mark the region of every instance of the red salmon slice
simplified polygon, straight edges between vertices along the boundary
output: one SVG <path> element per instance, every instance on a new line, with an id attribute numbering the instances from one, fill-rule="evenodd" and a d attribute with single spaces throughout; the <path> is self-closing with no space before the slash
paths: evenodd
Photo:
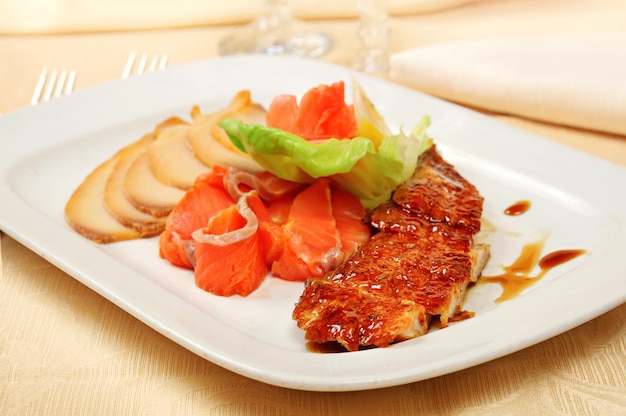
<path id="1" fill-rule="evenodd" d="M 289 219 L 289 213 L 294 200 L 295 196 L 288 196 L 270 202 L 268 208 L 271 217 L 273 222 L 278 225 L 282 225 L 286 224 Z"/>
<path id="2" fill-rule="evenodd" d="M 369 236 L 369 228 L 361 222 L 367 213 L 356 197 L 346 191 L 332 190 L 329 178 L 320 178 L 310 185 L 298 184 L 281 179 L 269 173 L 254 174 L 217 166 L 208 173 L 200 176 L 176 206 L 168 218 L 165 231 L 160 235 L 159 246 L 160 256 L 177 266 L 194 270 L 197 287 L 220 296 L 247 295 L 260 285 L 270 268 L 274 276 L 288 280 L 303 281 L 312 276 L 321 276 L 336 267 Z"/>
<path id="3" fill-rule="evenodd" d="M 236 295 L 247 296 L 258 288 L 268 273 L 268 268 L 262 252 L 258 234 L 259 222 L 255 213 L 248 205 L 248 198 L 244 196 L 236 204 L 222 210 L 213 216 L 206 227 L 193 233 L 195 248 L 196 266 L 194 275 L 196 284 L 199 288 L 219 296 L 231 296 Z"/>
<path id="4" fill-rule="evenodd" d="M 299 105 L 297 104 L 296 97 L 292 95 L 280 95 L 274 98 L 266 114 L 266 126 L 278 128 L 295 134 L 307 140 L 323 140 L 333 138 L 351 138 L 356 135 L 358 124 L 353 106 L 345 103 L 345 83 L 341 81 L 328 85 L 320 85 L 311 89 L 304 94 Z"/>
<path id="5" fill-rule="evenodd" d="M 183 239 L 176 231 L 166 230 L 159 235 L 159 256 L 176 266 L 192 270 L 194 269 L 193 248 L 193 242 L 187 239 Z"/>
<path id="6" fill-rule="evenodd" d="M 307 264 L 299 257 L 299 253 L 294 250 L 293 246 L 289 244 L 289 240 L 286 238 L 282 250 L 277 258 L 271 265 L 271 274 L 276 277 L 290 281 L 306 281 L 312 274 Z"/>
<path id="7" fill-rule="evenodd" d="M 330 185 L 328 178 L 320 178 L 296 196 L 290 210 L 288 222 L 283 227 L 286 237 L 285 247 L 280 257 L 272 266 L 272 273 L 276 276 L 288 280 L 297 280 L 302 281 L 311 276 L 320 276 L 333 269 L 339 265 L 343 259 L 340 238 L 332 211 Z"/>
<path id="8" fill-rule="evenodd" d="M 259 240 L 266 263 L 269 267 L 280 258 L 285 248 L 286 240 L 287 238 L 282 227 L 281 226 L 270 221 L 266 221 L 264 222 L 260 222 L 259 227 Z"/>
<path id="9" fill-rule="evenodd" d="M 265 200 L 270 201 L 286 197 L 294 197 L 296 194 L 304 189 L 306 185 L 301 183 L 290 181 L 279 177 L 269 172 L 266 171 L 255 174 L 257 182 L 256 188 L 261 198 Z"/>
<path id="10" fill-rule="evenodd" d="M 266 171 L 255 174 L 237 169 L 231 168 L 227 172 L 224 184 L 225 188 L 233 195 L 242 195 L 253 189 L 258 193 L 259 197 L 266 201 L 271 201 L 289 196 L 293 196 L 306 187 L 305 184 L 289 181 L 281 178 L 271 173 Z"/>
<path id="11" fill-rule="evenodd" d="M 346 104 L 344 98 L 344 83 L 340 81 L 329 85 L 321 85 L 308 91 L 302 98 L 299 109 L 299 116 L 296 122 L 296 130 L 306 132 L 306 137 L 312 137 L 318 140 L 332 138 L 351 138 L 356 134 L 357 128 L 357 124 L 354 109 L 351 105 Z"/>
<path id="12" fill-rule="evenodd" d="M 290 132 L 294 131 L 295 122 L 298 115 L 298 106 L 296 97 L 293 95 L 287 95 L 285 94 L 276 96 L 272 101 L 266 115 L 266 125 L 275 128 Z"/>
<path id="13" fill-rule="evenodd" d="M 193 253 L 193 245 L 190 241 L 192 233 L 196 230 L 206 226 L 210 217 L 223 209 L 233 205 L 235 201 L 223 187 L 223 178 L 226 170 L 222 168 L 214 168 L 209 173 L 199 176 L 192 187 L 184 195 L 167 218 L 165 231 L 159 237 L 159 255 L 163 258 L 178 266 L 193 269 L 194 264 Z"/>
<path id="14" fill-rule="evenodd" d="M 247 200 L 248 204 L 255 214 L 259 222 L 258 237 L 261 250 L 266 263 L 269 269 L 271 264 L 279 258 L 284 249 L 286 238 L 285 234 L 281 226 L 275 223 L 269 209 L 261 199 L 257 192 L 252 192 L 247 195 Z"/>
<path id="15" fill-rule="evenodd" d="M 332 210 L 336 225 L 340 236 L 342 252 L 344 253 L 344 258 L 347 258 L 352 252 L 356 251 L 359 245 L 368 240 L 371 234 L 371 228 L 365 222 L 366 210 L 356 196 L 344 190 L 332 190 L 331 197 Z"/>

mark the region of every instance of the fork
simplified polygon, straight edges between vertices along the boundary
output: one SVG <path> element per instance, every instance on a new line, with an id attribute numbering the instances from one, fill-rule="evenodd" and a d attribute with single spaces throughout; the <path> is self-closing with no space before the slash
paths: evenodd
<path id="1" fill-rule="evenodd" d="M 146 71 L 152 72 L 156 70 L 163 70 L 167 65 L 168 59 L 168 55 L 164 54 L 162 56 L 154 55 L 150 61 L 148 66 L 148 53 L 144 52 L 140 57 L 135 68 L 135 73 L 139 75 Z M 137 55 L 136 51 L 131 51 L 128 58 L 122 74 L 122 78 L 128 78 L 131 74 Z"/>
<path id="2" fill-rule="evenodd" d="M 44 67 L 41 72 L 32 97 L 30 104 L 35 105 L 40 102 L 47 101 L 51 98 L 57 98 L 64 94 L 70 94 L 73 89 L 76 77 L 76 70 L 62 70 L 59 72 L 56 68 L 49 71 L 47 67 Z"/>

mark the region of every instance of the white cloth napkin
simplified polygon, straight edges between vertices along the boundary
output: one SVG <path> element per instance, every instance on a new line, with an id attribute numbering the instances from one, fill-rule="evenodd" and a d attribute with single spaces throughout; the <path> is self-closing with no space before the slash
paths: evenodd
<path id="1" fill-rule="evenodd" d="M 626 135 L 626 33 L 586 34 L 485 39 L 425 46 L 397 53 L 390 57 L 390 78 L 394 81 L 451 101 L 500 113 L 516 115 L 551 123 Z"/>

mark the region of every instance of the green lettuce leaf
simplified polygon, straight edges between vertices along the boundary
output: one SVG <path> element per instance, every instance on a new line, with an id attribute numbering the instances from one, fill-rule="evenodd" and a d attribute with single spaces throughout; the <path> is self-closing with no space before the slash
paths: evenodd
<path id="1" fill-rule="evenodd" d="M 371 139 L 363 137 L 357 137 L 350 139 L 331 139 L 321 142 L 313 143 L 285 131 L 256 124 L 247 124 L 235 119 L 229 118 L 219 123 L 234 144 L 241 150 L 246 152 L 265 169 L 284 179 L 308 184 L 318 177 L 328 177 L 340 187 L 356 195 L 367 208 L 372 208 L 389 199 L 393 190 L 411 176 L 416 166 L 418 155 L 429 147 L 430 140 L 425 133 L 425 127 L 429 124 L 426 117 L 410 135 L 402 133 L 384 138 L 377 151 Z"/>
<path id="2" fill-rule="evenodd" d="M 320 177 L 328 177 L 338 186 L 356 195 L 365 207 L 371 209 L 388 200 L 397 186 L 408 179 L 415 170 L 419 155 L 429 148 L 432 142 L 425 132 L 431 120 L 426 115 L 408 134 L 401 130 L 396 134 L 390 134 L 390 130 L 382 118 L 357 84 L 355 88 L 355 111 L 359 118 L 359 122 L 368 127 L 359 131 L 361 133 L 374 130 L 375 137 L 371 138 L 360 136 L 349 139 L 335 138 L 318 142 L 310 142 L 298 136 L 282 130 L 257 124 L 248 124 L 232 118 L 224 119 L 219 123 L 235 146 L 247 153 L 265 169 L 284 179 L 305 183 L 309 183 Z"/>

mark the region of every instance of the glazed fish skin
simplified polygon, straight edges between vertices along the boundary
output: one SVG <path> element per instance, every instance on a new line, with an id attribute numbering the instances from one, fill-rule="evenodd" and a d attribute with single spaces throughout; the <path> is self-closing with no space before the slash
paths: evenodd
<path id="1" fill-rule="evenodd" d="M 365 346 L 384 347 L 398 341 L 419 336 L 427 332 L 432 316 L 439 316 L 443 327 L 460 308 L 467 286 L 478 278 L 489 254 L 488 246 L 473 246 L 473 234 L 479 230 L 483 199 L 475 188 L 442 159 L 434 147 L 420 158 L 420 165 L 411 179 L 397 189 L 392 201 L 378 207 L 372 214 L 372 225 L 381 230 L 362 245 L 343 265 L 324 277 L 307 281 L 304 291 L 294 310 L 293 316 L 309 341 L 318 342 L 338 341 L 350 352 Z"/>
<path id="2" fill-rule="evenodd" d="M 484 200 L 474 185 L 469 182 L 460 175 L 453 166 L 444 160 L 434 146 L 421 156 L 416 170 L 412 177 L 397 188 L 393 196 L 393 201 L 404 208 L 431 222 L 444 222 L 454 227 L 463 227 L 473 235 L 480 230 L 481 224 L 482 208 Z"/>
<path id="3" fill-rule="evenodd" d="M 412 338 L 424 334 L 428 329 L 432 316 L 439 315 L 443 326 L 447 325 L 447 320 L 456 312 L 467 286 L 475 274 L 475 262 L 469 252 L 470 241 L 466 238 L 451 238 L 443 225 L 417 228 L 420 233 L 380 232 L 369 240 L 341 266 L 332 273 L 321 279 L 309 279 L 302 297 L 293 313 L 300 327 L 306 331 L 306 339 L 316 342 L 338 341 L 351 352 L 362 346 L 372 346 L 383 347 L 400 340 Z M 442 241 L 447 242 L 444 248 Z"/>

